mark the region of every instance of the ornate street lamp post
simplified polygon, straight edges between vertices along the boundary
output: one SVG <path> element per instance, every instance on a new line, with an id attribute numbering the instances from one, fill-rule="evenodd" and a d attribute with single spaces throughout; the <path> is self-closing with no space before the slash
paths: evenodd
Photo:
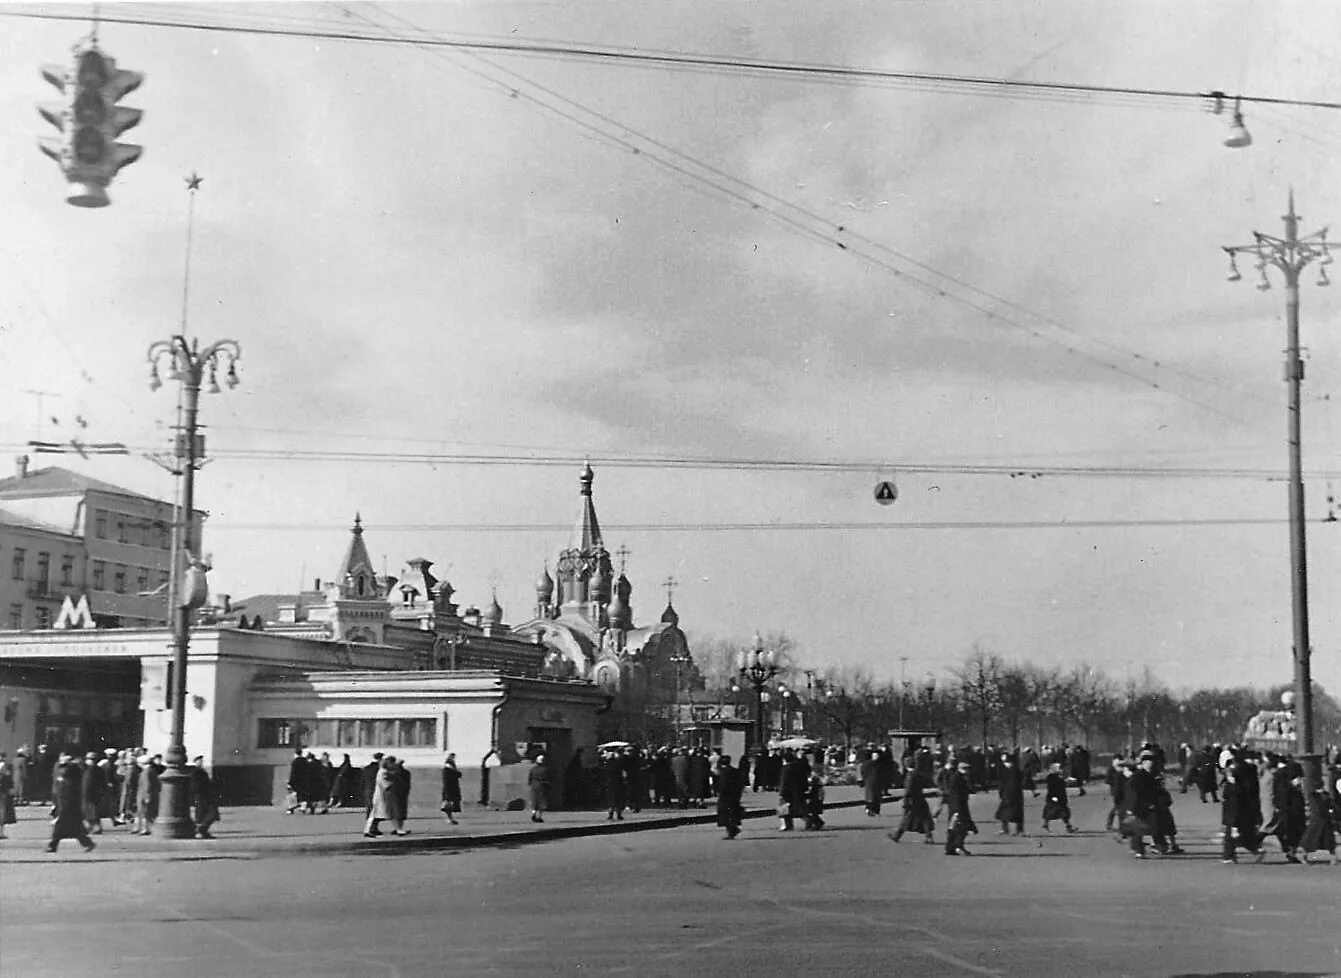
<path id="1" fill-rule="evenodd" d="M 739 663 L 739 674 L 743 683 L 748 683 L 754 690 L 756 702 L 755 719 L 755 751 L 761 754 L 765 751 L 766 739 L 764 705 L 764 687 L 778 672 L 774 651 L 764 649 L 762 636 L 756 632 L 753 638 L 753 648 L 742 650 Z"/>
<path id="2" fill-rule="evenodd" d="M 1237 255 L 1255 256 L 1261 292 L 1272 288 L 1266 273 L 1268 265 L 1276 268 L 1284 275 L 1287 344 L 1284 376 L 1288 384 L 1287 409 L 1287 434 L 1289 469 L 1288 500 L 1293 646 L 1293 672 L 1296 714 L 1296 756 L 1303 770 L 1304 792 L 1310 814 L 1315 815 L 1315 793 L 1322 784 L 1321 756 L 1315 750 L 1311 674 L 1304 494 L 1301 453 L 1301 387 L 1304 376 L 1299 327 L 1300 276 L 1305 267 L 1317 261 L 1319 269 L 1318 286 L 1328 286 L 1327 266 L 1331 264 L 1334 245 L 1328 242 L 1326 229 L 1299 237 L 1292 189 L 1289 195 L 1287 214 L 1283 216 L 1284 238 L 1253 231 L 1255 244 L 1224 247 L 1230 259 L 1229 281 L 1242 279 L 1236 264 Z"/>
<path id="3" fill-rule="evenodd" d="M 203 462 L 203 439 L 197 444 L 197 422 L 199 395 L 206 376 L 210 393 L 220 393 L 217 370 L 226 364 L 225 382 L 230 389 L 238 385 L 236 363 L 240 358 L 240 346 L 227 338 L 200 350 L 198 342 L 176 334 L 168 341 L 157 341 L 148 348 L 148 359 L 151 364 L 150 388 L 155 390 L 162 386 L 158 370 L 161 361 L 169 366 L 168 379 L 181 382 L 183 413 L 174 446 L 175 465 L 172 470 L 181 480 L 180 503 L 173 526 L 169 609 L 174 645 L 170 687 L 172 722 L 169 747 L 165 753 L 166 769 L 161 778 L 160 812 L 157 823 L 163 835 L 170 838 L 192 838 L 195 833 L 189 810 L 189 779 L 184 734 L 187 659 L 191 615 L 207 598 L 203 564 L 198 556 L 198 541 L 194 540 L 194 474 Z M 180 566 L 184 556 L 189 567 Z"/>

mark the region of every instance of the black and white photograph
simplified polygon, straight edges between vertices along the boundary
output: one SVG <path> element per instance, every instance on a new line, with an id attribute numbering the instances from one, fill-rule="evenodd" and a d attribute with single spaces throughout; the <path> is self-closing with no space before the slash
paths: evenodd
<path id="1" fill-rule="evenodd" d="M 1327 978 L 1341 973 L 1341 303 L 1341 6 L 1261 0 L 421 0 L 0 3 L 0 978 L 417 978 L 421 976 Z"/>

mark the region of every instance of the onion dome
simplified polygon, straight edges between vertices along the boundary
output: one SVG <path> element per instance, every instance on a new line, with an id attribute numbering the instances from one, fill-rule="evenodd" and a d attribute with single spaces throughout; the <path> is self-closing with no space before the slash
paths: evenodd
<path id="1" fill-rule="evenodd" d="M 616 590 L 615 594 L 607 608 L 607 613 L 610 627 L 622 630 L 626 630 L 631 627 L 631 611 L 623 596 Z"/>
<path id="2" fill-rule="evenodd" d="M 503 610 L 497 601 L 496 592 L 492 597 L 491 603 L 484 613 L 483 619 L 486 624 L 497 625 L 501 623 L 503 618 Z"/>
<path id="3" fill-rule="evenodd" d="M 542 573 L 536 581 L 536 595 L 541 604 L 549 604 L 554 591 L 555 583 L 546 566 L 542 571 Z"/>
<path id="4" fill-rule="evenodd" d="M 667 606 L 660 617 L 660 621 L 667 624 L 678 626 L 679 619 L 678 614 L 673 607 L 669 600 Z"/>
<path id="5" fill-rule="evenodd" d="M 611 583 L 609 562 L 607 557 L 602 552 L 598 558 L 589 583 L 589 595 L 591 600 L 599 604 L 606 604 L 611 598 Z"/>

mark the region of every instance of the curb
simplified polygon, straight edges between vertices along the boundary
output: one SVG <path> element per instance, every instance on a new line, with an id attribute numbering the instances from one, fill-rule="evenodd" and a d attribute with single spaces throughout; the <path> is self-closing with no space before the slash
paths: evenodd
<path id="1" fill-rule="evenodd" d="M 170 861 L 249 860 L 268 856 L 375 855 L 402 855 L 504 846 L 515 846 L 591 836 L 618 835 L 716 823 L 715 811 L 700 814 L 667 816 L 638 820 L 599 822 L 548 828 L 522 828 L 512 831 L 456 836 L 395 837 L 373 840 L 358 838 L 276 840 L 264 843 L 248 840 L 159 840 L 159 844 L 173 847 L 122 853 L 110 858 L 70 851 L 71 859 L 55 859 L 43 852 L 10 855 L 0 851 L 0 865 L 55 862 L 98 863 L 144 861 Z M 745 809 L 744 820 L 777 817 L 774 808 Z M 826 803 L 826 812 L 863 806 L 862 799 Z"/>

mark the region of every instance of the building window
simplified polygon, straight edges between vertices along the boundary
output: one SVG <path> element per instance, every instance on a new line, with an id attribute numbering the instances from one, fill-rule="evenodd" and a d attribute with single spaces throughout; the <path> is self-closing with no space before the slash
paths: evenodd
<path id="1" fill-rule="evenodd" d="M 25 566 L 26 551 L 22 548 L 15 548 L 12 560 L 12 576 L 14 580 L 24 580 Z"/>
<path id="2" fill-rule="evenodd" d="M 51 612 L 50 608 L 46 606 L 38 605 L 35 610 L 36 626 L 39 629 L 49 629 L 51 626 Z"/>
<path id="3" fill-rule="evenodd" d="M 114 573 L 114 591 L 118 594 L 124 594 L 126 590 L 126 570 L 124 566 L 119 565 Z"/>
<path id="4" fill-rule="evenodd" d="M 97 510 L 95 513 L 95 537 L 98 539 L 106 539 L 107 533 L 108 513 L 104 510 Z"/>
<path id="5" fill-rule="evenodd" d="M 258 748 L 294 747 L 293 738 L 293 728 L 289 720 L 283 719 L 259 719 Z"/>
<path id="6" fill-rule="evenodd" d="M 149 577 L 150 573 L 148 568 L 141 567 L 137 569 L 137 583 L 139 591 L 144 592 L 148 590 Z"/>
<path id="7" fill-rule="evenodd" d="M 158 573 L 158 585 L 165 588 L 169 580 L 169 571 L 165 569 L 161 569 Z"/>
<path id="8" fill-rule="evenodd" d="M 335 747 L 357 747 L 357 721 L 349 720 L 337 720 Z"/>
<path id="9" fill-rule="evenodd" d="M 73 586 L 74 559 L 73 555 L 62 555 L 61 562 L 61 582 L 62 586 Z"/>
<path id="10" fill-rule="evenodd" d="M 123 544 L 128 542 L 127 535 L 127 524 L 123 518 L 118 518 L 117 523 L 117 538 L 118 542 Z"/>
<path id="11" fill-rule="evenodd" d="M 8 623 L 8 627 L 15 630 L 19 630 L 22 628 L 23 612 L 23 606 L 20 604 L 12 604 L 9 606 Z"/>
<path id="12" fill-rule="evenodd" d="M 404 747 L 436 747 L 436 722 L 432 719 L 404 719 L 397 721 L 399 735 L 397 746 Z"/>
<path id="13" fill-rule="evenodd" d="M 37 556 L 37 575 L 36 582 L 44 591 L 49 583 L 50 575 L 50 564 L 51 562 L 50 553 L 44 552 L 39 552 Z"/>
<path id="14" fill-rule="evenodd" d="M 105 588 L 105 572 L 106 566 L 104 561 L 94 561 L 92 575 L 92 586 L 94 591 L 103 591 Z"/>

